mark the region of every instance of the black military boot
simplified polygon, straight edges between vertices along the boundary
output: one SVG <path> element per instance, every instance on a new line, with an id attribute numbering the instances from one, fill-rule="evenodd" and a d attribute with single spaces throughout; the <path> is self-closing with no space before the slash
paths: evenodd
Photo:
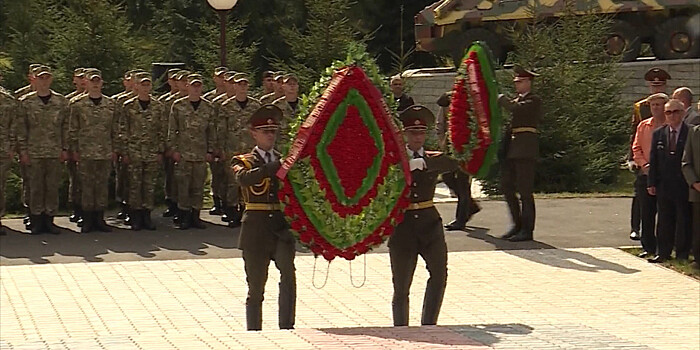
<path id="1" fill-rule="evenodd" d="M 241 226 L 242 214 L 242 209 L 240 205 L 232 207 L 232 215 L 231 219 L 228 224 L 228 227 L 233 228 L 235 228 Z"/>
<path id="2" fill-rule="evenodd" d="M 205 224 L 200 218 L 200 210 L 196 209 L 192 209 L 191 216 L 192 223 L 192 227 L 199 229 L 206 229 L 206 225 Z"/>
<path id="3" fill-rule="evenodd" d="M 29 215 L 31 224 L 29 230 L 29 232 L 33 235 L 39 234 L 43 232 L 44 232 L 43 222 L 42 215 Z"/>
<path id="4" fill-rule="evenodd" d="M 142 222 L 142 216 L 141 214 L 142 210 L 137 210 L 131 209 L 128 216 L 130 219 L 131 226 L 132 230 L 136 231 L 140 231 L 143 227 Z"/>
<path id="5" fill-rule="evenodd" d="M 69 219 L 70 222 L 77 223 L 80 219 L 82 215 L 82 210 L 80 205 L 74 205 L 73 212 Z"/>
<path id="6" fill-rule="evenodd" d="M 224 212 L 221 218 L 222 221 L 225 222 L 230 222 L 231 220 L 234 216 L 235 211 L 235 207 L 231 206 L 226 206 L 225 208 L 224 206 L 223 212 Z"/>
<path id="7" fill-rule="evenodd" d="M 141 211 L 142 216 L 143 228 L 147 230 L 156 230 L 156 226 L 155 225 L 152 221 L 151 214 L 151 210 L 145 209 Z"/>
<path id="8" fill-rule="evenodd" d="M 176 224 L 179 229 L 185 230 L 190 228 L 192 223 L 192 216 L 191 211 L 185 210 L 179 210 L 179 216 L 178 223 Z"/>
<path id="9" fill-rule="evenodd" d="M 165 217 L 172 217 L 176 214 L 177 210 L 177 204 L 173 201 L 170 199 L 166 198 L 165 202 L 167 206 L 167 209 L 163 212 L 162 216 Z"/>
<path id="10" fill-rule="evenodd" d="M 522 230 L 517 233 L 517 234 L 507 239 L 512 242 L 531 241 L 533 240 L 533 235 L 532 231 L 526 230 Z"/>
<path id="11" fill-rule="evenodd" d="M 102 232 L 111 232 L 112 230 L 107 224 L 104 219 L 104 211 L 97 211 L 95 212 L 94 213 L 94 221 L 95 229 L 96 229 Z"/>
<path id="12" fill-rule="evenodd" d="M 222 215 L 224 214 L 222 202 L 221 198 L 217 196 L 213 197 L 214 206 L 209 210 L 209 214 L 212 215 Z"/>
<path id="13" fill-rule="evenodd" d="M 87 233 L 91 232 L 94 228 L 94 222 L 95 212 L 93 211 L 86 211 L 84 210 L 82 214 L 83 214 L 81 218 L 82 223 L 81 224 L 81 228 L 80 232 L 83 233 Z"/>
<path id="14" fill-rule="evenodd" d="M 54 216 L 44 214 L 45 229 L 46 231 L 47 232 L 51 234 L 60 234 L 60 228 L 54 224 Z"/>

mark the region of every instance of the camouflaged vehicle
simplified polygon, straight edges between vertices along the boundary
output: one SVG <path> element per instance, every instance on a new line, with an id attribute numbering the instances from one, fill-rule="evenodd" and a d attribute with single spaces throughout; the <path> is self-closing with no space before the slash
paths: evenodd
<path id="1" fill-rule="evenodd" d="M 576 13 L 585 14 L 592 10 L 596 13 L 611 15 L 613 22 L 610 32 L 604 40 L 606 52 L 611 55 L 620 56 L 623 61 L 633 61 L 639 55 L 642 43 L 650 43 L 655 57 L 662 59 L 674 59 L 700 57 L 700 0 L 595 0 L 591 1 L 571 0 L 443 0 L 431 4 L 415 16 L 415 34 L 417 50 L 452 56 L 457 63 L 468 45 L 477 40 L 486 42 L 493 52 L 495 57 L 503 62 L 508 51 L 512 50 L 513 45 L 509 42 L 506 28 L 517 22 L 532 21 L 532 8 L 536 8 L 535 13 L 544 18 L 555 18 L 562 15 L 566 1 L 573 1 Z"/>

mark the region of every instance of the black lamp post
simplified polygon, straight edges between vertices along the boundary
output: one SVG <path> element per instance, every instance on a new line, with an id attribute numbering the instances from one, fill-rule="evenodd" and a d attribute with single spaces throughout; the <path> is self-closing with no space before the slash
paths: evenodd
<path id="1" fill-rule="evenodd" d="M 220 21 L 220 52 L 221 66 L 226 66 L 226 17 L 228 13 L 236 4 L 239 0 L 207 0 L 210 6 L 216 10 L 219 15 Z"/>

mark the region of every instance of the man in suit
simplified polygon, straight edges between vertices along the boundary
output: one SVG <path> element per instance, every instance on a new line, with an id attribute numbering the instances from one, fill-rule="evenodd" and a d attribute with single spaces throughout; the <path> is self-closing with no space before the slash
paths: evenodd
<path id="1" fill-rule="evenodd" d="M 535 223 L 535 204 L 533 196 L 536 158 L 538 154 L 538 148 L 537 125 L 541 118 L 541 99 L 531 92 L 532 81 L 538 75 L 519 66 L 513 68 L 515 89 L 518 95 L 515 99 L 509 99 L 503 95 L 499 96 L 498 103 L 512 113 L 512 118 L 503 137 L 501 157 L 501 189 L 507 202 L 513 223 L 513 227 L 505 234 L 500 237 L 514 242 L 532 240 Z M 520 197 L 519 201 L 516 192 Z"/>
<path id="2" fill-rule="evenodd" d="M 394 326 L 408 326 L 409 292 L 419 254 L 423 258 L 430 275 L 425 292 L 421 325 L 436 325 L 445 290 L 447 275 L 447 250 L 441 218 L 432 201 L 434 194 L 438 174 L 460 170 L 457 161 L 440 152 L 425 151 L 424 146 L 427 130 L 435 121 L 435 116 L 424 106 L 414 105 L 401 112 L 400 117 L 407 143 L 406 150 L 409 156 L 412 182 L 409 196 L 411 203 L 406 212 L 403 221 L 397 226 L 388 243 L 390 256 L 394 291 L 392 303 Z"/>
<path id="3" fill-rule="evenodd" d="M 657 197 L 658 213 L 657 238 L 658 242 L 658 255 L 648 260 L 655 264 L 669 260 L 675 243 L 677 260 L 687 260 L 690 244 L 690 219 L 689 188 L 683 177 L 681 169 L 681 160 L 688 133 L 688 127 L 683 121 L 685 108 L 682 102 L 672 98 L 664 105 L 664 112 L 666 119 L 666 124 L 653 132 L 650 157 L 647 190 L 650 195 Z"/>
<path id="4" fill-rule="evenodd" d="M 676 89 L 673 93 L 672 98 L 680 101 L 684 105 L 685 111 L 684 115 L 683 120 L 687 125 L 691 126 L 696 125 L 700 125 L 700 116 L 697 110 L 694 110 L 692 104 L 693 97 L 693 93 L 691 89 L 687 87 L 681 87 Z"/>
<path id="5" fill-rule="evenodd" d="M 279 329 L 293 329 L 295 316 L 296 290 L 295 268 L 294 264 L 295 252 L 295 240 L 284 217 L 278 197 L 279 181 L 275 175 L 282 162 L 281 154 L 274 149 L 277 134 L 283 114 L 279 108 L 269 104 L 261 107 L 248 119 L 247 123 L 256 146 L 250 152 L 233 158 L 231 167 L 236 181 L 240 186 L 245 205 L 238 245 L 242 252 L 248 288 L 246 303 L 247 330 L 262 330 L 262 304 L 265 284 L 267 280 L 269 263 L 272 259 L 280 272 L 279 297 Z"/>
<path id="6" fill-rule="evenodd" d="M 634 143 L 637 127 L 641 121 L 651 117 L 650 105 L 647 97 L 646 97 L 634 103 L 632 116 L 631 120 L 632 124 L 632 132 L 630 138 L 630 146 L 627 157 L 628 167 L 634 174 L 639 174 L 641 170 L 634 161 L 633 156 L 632 147 Z M 630 240 L 641 240 L 641 220 L 642 214 L 641 205 L 639 197 L 645 195 L 646 191 L 640 194 L 636 189 L 644 189 L 645 183 L 635 184 L 635 194 L 632 201 L 631 214 L 631 223 Z M 656 67 L 652 67 L 645 73 L 644 78 L 650 89 L 650 95 L 666 92 L 667 82 L 672 77 L 663 69 Z"/>
<path id="7" fill-rule="evenodd" d="M 700 269 L 700 126 L 689 127 L 688 137 L 686 141 L 685 149 L 682 159 L 682 171 L 686 181 L 689 186 L 689 199 L 692 204 L 692 253 L 694 257 L 694 261 L 691 265 L 696 269 Z"/>

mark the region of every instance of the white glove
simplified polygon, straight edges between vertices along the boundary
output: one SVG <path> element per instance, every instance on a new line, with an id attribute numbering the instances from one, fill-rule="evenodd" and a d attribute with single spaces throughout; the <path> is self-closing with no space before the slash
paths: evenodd
<path id="1" fill-rule="evenodd" d="M 632 172 L 636 172 L 638 168 L 638 167 L 634 161 L 628 161 L 627 164 L 628 169 Z"/>
<path id="2" fill-rule="evenodd" d="M 427 168 L 427 166 L 424 159 L 422 158 L 418 158 L 414 159 L 411 159 L 409 162 L 410 171 L 417 170 L 423 170 Z"/>

